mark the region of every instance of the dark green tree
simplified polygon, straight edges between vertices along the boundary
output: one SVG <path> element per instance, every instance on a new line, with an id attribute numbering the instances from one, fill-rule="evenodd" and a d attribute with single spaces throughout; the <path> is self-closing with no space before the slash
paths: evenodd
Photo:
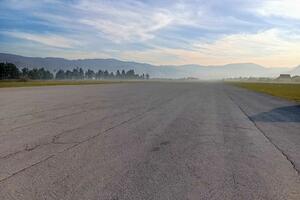
<path id="1" fill-rule="evenodd" d="M 108 79 L 109 77 L 109 73 L 106 69 L 103 74 L 103 77 L 104 79 Z"/>
<path id="2" fill-rule="evenodd" d="M 135 79 L 136 78 L 134 70 L 128 70 L 126 73 L 126 79 Z"/>
<path id="3" fill-rule="evenodd" d="M 126 77 L 126 73 L 125 70 L 122 70 L 121 77 L 123 79 L 127 78 Z"/>
<path id="4" fill-rule="evenodd" d="M 79 74 L 79 69 L 75 68 L 74 68 L 72 72 L 72 79 L 75 79 L 73 80 L 79 79 L 80 75 Z"/>
<path id="5" fill-rule="evenodd" d="M 18 79 L 20 76 L 20 72 L 18 68 L 14 64 L 10 63 L 1 63 L 0 66 L 0 79 Z"/>
<path id="6" fill-rule="evenodd" d="M 65 75 L 65 74 L 64 70 L 59 70 L 56 74 L 55 79 L 60 80 L 62 80 L 66 78 Z"/>
<path id="7" fill-rule="evenodd" d="M 109 74 L 109 79 L 114 79 L 115 77 L 114 73 L 112 72 L 110 73 Z"/>
<path id="8" fill-rule="evenodd" d="M 94 79 L 95 77 L 95 72 L 93 70 L 87 69 L 89 70 L 85 73 L 85 77 L 88 79 Z"/>
<path id="9" fill-rule="evenodd" d="M 119 79 L 121 79 L 121 74 L 119 70 L 117 70 L 116 74 L 116 78 Z"/>
<path id="10" fill-rule="evenodd" d="M 71 80 L 73 76 L 72 73 L 73 75 L 72 71 L 68 70 L 65 72 L 65 79 L 67 79 Z"/>
<path id="11" fill-rule="evenodd" d="M 96 74 L 96 79 L 103 79 L 103 76 L 104 74 L 102 70 L 99 70 Z"/>
<path id="12" fill-rule="evenodd" d="M 24 78 L 28 78 L 29 70 L 28 68 L 23 68 L 22 71 L 22 77 Z"/>
<path id="13" fill-rule="evenodd" d="M 82 68 L 80 68 L 79 71 L 79 79 L 82 80 L 84 79 L 84 72 Z"/>
<path id="14" fill-rule="evenodd" d="M 0 80 L 2 80 L 6 78 L 5 67 L 5 63 L 0 63 Z"/>

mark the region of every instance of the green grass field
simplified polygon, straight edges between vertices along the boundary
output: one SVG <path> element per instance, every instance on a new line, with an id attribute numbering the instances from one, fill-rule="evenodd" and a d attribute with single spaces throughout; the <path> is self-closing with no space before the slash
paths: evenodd
<path id="1" fill-rule="evenodd" d="M 17 87 L 25 87 L 44 86 L 50 86 L 69 85 L 83 85 L 102 84 L 108 84 L 128 82 L 133 82 L 134 81 L 118 80 L 77 80 L 79 81 L 73 80 L 68 80 L 60 81 L 56 80 L 44 81 L 41 80 L 37 81 L 29 80 L 31 81 L 0 81 L 0 88 Z"/>
<path id="2" fill-rule="evenodd" d="M 280 83 L 257 83 L 237 82 L 232 82 L 231 84 L 244 88 L 255 91 L 260 92 L 266 93 L 271 95 L 276 96 L 290 100 L 298 102 L 300 102 L 300 84 L 296 84 Z"/>

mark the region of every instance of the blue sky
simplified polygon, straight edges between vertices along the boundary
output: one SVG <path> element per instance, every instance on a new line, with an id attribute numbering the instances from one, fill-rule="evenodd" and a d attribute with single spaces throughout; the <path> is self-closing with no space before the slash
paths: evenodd
<path id="1" fill-rule="evenodd" d="M 251 62 L 263 65 L 267 67 L 293 67 L 300 64 L 300 0 L 170 0 L 124 0 L 120 1 L 114 0 L 38 0 L 0 0 L 0 52 L 12 53 L 28 56 L 76 58 L 112 58 L 157 64 L 190 64 L 213 65 L 244 62 Z"/>

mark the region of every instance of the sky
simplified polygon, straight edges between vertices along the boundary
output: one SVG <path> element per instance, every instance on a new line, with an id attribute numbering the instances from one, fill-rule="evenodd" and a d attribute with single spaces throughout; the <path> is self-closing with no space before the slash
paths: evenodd
<path id="1" fill-rule="evenodd" d="M 269 67 L 294 67 L 300 65 L 300 0 L 121 0 L 0 0 L 0 53 L 10 53 L 27 56 L 46 57 L 61 57 L 71 59 L 96 58 L 113 58 L 132 61 L 142 62 L 159 65 L 181 65 L 185 64 L 218 65 L 232 63 L 254 63 Z"/>

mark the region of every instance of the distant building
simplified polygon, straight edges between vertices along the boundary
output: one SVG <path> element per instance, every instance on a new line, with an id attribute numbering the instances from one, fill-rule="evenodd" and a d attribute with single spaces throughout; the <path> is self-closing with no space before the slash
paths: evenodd
<path id="1" fill-rule="evenodd" d="M 283 82 L 288 82 L 292 80 L 291 75 L 289 74 L 280 74 L 280 76 L 275 80 Z"/>

